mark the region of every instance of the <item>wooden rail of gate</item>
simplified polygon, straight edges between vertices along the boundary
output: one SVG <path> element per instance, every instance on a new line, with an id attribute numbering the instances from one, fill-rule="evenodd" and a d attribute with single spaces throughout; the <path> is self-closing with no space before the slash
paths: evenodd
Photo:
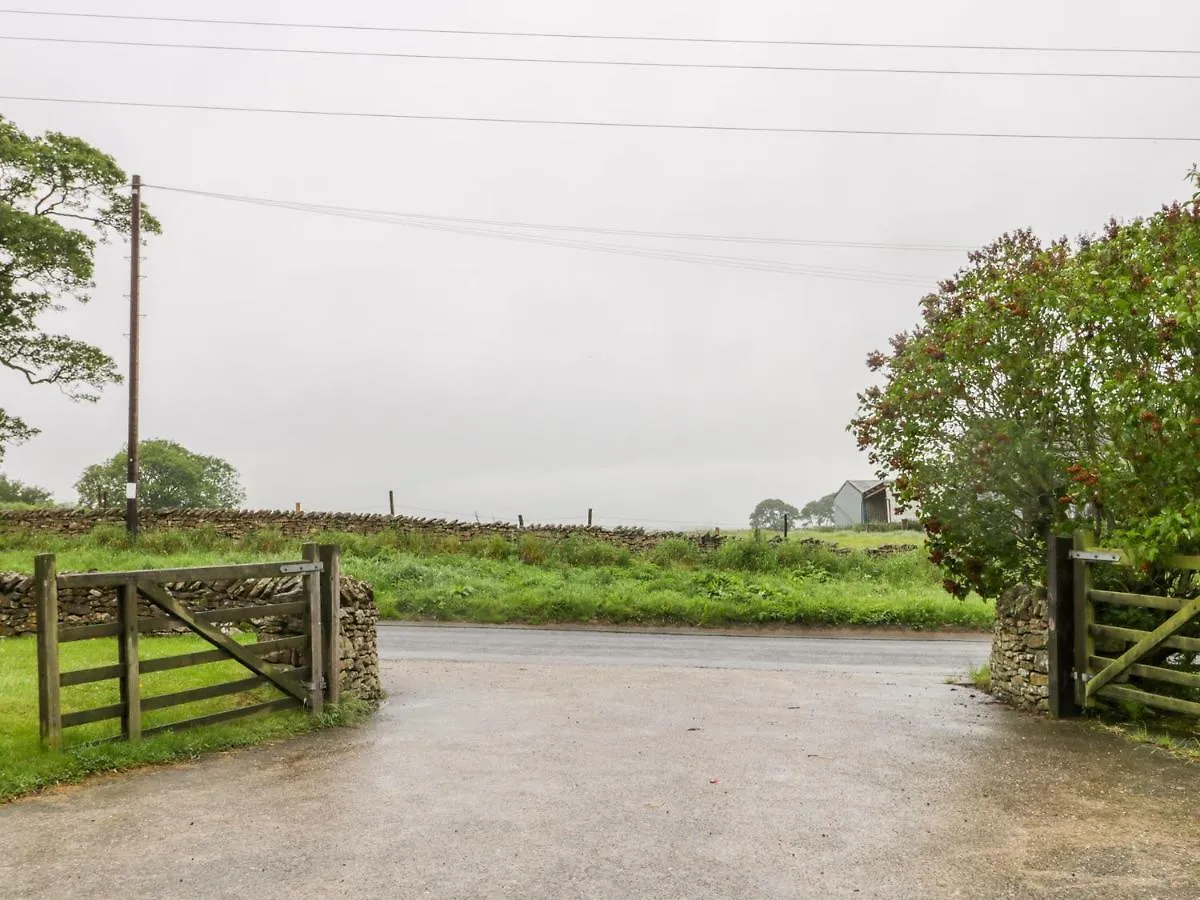
<path id="1" fill-rule="evenodd" d="M 62 747 L 62 729 L 110 719 L 121 719 L 121 737 L 133 741 L 158 732 L 215 723 L 270 710 L 301 706 L 318 715 L 325 703 L 339 700 L 339 670 L 340 566 L 337 546 L 304 544 L 301 560 L 234 565 L 58 575 L 54 554 L 38 555 L 35 568 L 38 626 L 39 721 L 43 743 L 54 750 Z M 217 581 L 283 577 L 301 575 L 301 588 L 268 603 L 195 612 L 169 593 L 164 585 L 175 582 Z M 233 659 L 249 671 L 249 677 L 174 693 L 142 698 L 140 675 Z M 268 684 L 282 691 L 285 697 L 143 730 L 141 713 L 247 691 Z M 119 588 L 115 622 L 74 626 L 58 626 L 58 592 L 60 588 Z M 58 647 L 61 643 L 112 636 L 118 639 L 118 664 L 65 672 L 60 671 Z M 304 634 L 242 645 L 224 633 L 215 624 L 297 615 L 304 620 Z M 138 655 L 138 634 L 165 631 L 181 623 L 215 649 L 143 660 Z M 67 713 L 61 711 L 60 687 L 119 679 L 120 703 Z M 301 650 L 301 665 L 288 667 L 266 662 L 264 657 L 282 650 Z M 139 596 L 164 615 L 139 618 Z"/>
<path id="2" fill-rule="evenodd" d="M 1200 690 L 1200 674 L 1153 665 L 1146 657 L 1164 648 L 1188 654 L 1200 654 L 1200 639 L 1178 633 L 1200 615 L 1200 598 L 1191 599 L 1093 589 L 1092 568 L 1097 565 L 1132 565 L 1124 551 L 1094 547 L 1090 533 L 1078 532 L 1068 547 L 1063 539 L 1052 539 L 1050 551 L 1050 703 L 1053 714 L 1064 715 L 1095 705 L 1097 699 L 1124 700 L 1191 716 L 1200 716 L 1200 702 L 1156 692 L 1154 684 L 1168 684 Z M 1096 606 L 1100 604 L 1142 608 L 1171 613 L 1151 631 L 1097 623 Z M 1200 570 L 1200 556 L 1179 556 L 1164 561 L 1168 568 L 1191 571 Z M 1097 653 L 1097 638 L 1126 647 L 1116 658 Z"/>

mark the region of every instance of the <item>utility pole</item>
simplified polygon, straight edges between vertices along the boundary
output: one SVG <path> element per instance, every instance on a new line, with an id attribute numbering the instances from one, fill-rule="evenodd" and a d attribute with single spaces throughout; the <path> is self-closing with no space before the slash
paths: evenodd
<path id="1" fill-rule="evenodd" d="M 129 338 L 130 342 L 128 434 L 127 450 L 126 521 L 127 531 L 130 537 L 136 538 L 138 531 L 138 503 L 137 490 L 139 470 L 139 339 L 140 313 L 139 309 L 140 275 L 141 177 L 135 174 L 132 179 L 131 226 L 131 265 Z"/>

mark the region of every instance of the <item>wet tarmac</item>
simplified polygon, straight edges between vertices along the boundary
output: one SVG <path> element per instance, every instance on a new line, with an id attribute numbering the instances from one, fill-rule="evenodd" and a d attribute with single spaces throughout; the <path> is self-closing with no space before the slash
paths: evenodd
<path id="1" fill-rule="evenodd" d="M 382 628 L 383 676 L 391 698 L 370 725 L 101 780 L 0 806 L 0 895 L 16 897 L 382 897 L 681 898 L 827 897 L 1200 898 L 1200 768 L 1072 722 L 1054 723 L 1013 712 L 964 687 L 943 683 L 987 648 L 975 642 L 845 641 L 444 629 Z"/>

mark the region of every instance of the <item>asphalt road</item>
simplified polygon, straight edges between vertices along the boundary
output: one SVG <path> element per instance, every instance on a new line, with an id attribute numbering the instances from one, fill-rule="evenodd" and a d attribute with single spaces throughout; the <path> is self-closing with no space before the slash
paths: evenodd
<path id="1" fill-rule="evenodd" d="M 897 639 L 888 634 L 866 639 L 776 635 L 768 636 L 616 631 L 382 625 L 379 630 L 379 652 L 384 660 L 431 660 L 554 665 L 631 666 L 781 670 L 822 669 L 928 673 L 934 675 L 963 675 L 968 667 L 987 662 L 991 641 L 980 636 L 932 640 Z"/>
<path id="2" fill-rule="evenodd" d="M 293 897 L 420 898 L 1184 898 L 1200 898 L 1199 768 L 1076 723 L 1053 723 L 1011 711 L 944 679 L 980 657 L 980 642 L 913 642 L 382 627 L 386 703 L 369 725 L 103 779 L 0 807 L 0 897 L 29 898 Z"/>

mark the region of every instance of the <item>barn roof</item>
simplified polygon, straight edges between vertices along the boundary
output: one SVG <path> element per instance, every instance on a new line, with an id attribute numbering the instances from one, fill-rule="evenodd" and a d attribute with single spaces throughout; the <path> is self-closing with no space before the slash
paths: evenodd
<path id="1" fill-rule="evenodd" d="M 869 480 L 849 480 L 845 483 L 855 488 L 858 492 L 863 494 L 884 484 L 882 480 L 875 479 Z"/>

